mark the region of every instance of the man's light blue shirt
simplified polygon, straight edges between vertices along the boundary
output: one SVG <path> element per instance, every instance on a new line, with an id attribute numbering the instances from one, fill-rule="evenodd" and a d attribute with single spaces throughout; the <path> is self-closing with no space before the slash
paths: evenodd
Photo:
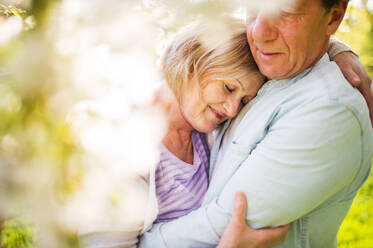
<path id="1" fill-rule="evenodd" d="M 276 247 L 298 248 L 315 247 L 336 247 L 337 232 L 358 190 L 369 175 L 373 145 L 372 129 L 366 104 L 361 94 L 346 81 L 339 69 L 325 54 L 316 65 L 290 79 L 269 81 L 262 88 L 255 99 L 231 123 L 227 123 L 217 131 L 216 141 L 211 153 L 210 185 L 201 208 L 172 222 L 154 225 L 152 229 L 141 237 L 140 247 L 176 247 L 215 247 L 231 217 L 235 192 L 240 191 L 244 192 L 248 201 L 247 223 L 256 228 L 275 226 L 292 223 L 284 243 Z M 217 159 L 219 150 L 224 154 Z"/>

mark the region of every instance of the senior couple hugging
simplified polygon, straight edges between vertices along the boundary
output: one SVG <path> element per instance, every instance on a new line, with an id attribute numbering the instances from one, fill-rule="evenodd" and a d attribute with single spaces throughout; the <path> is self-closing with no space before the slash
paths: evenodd
<path id="1" fill-rule="evenodd" d="M 80 231 L 81 244 L 86 247 L 137 247 L 148 248 L 176 247 L 248 247 L 327 248 L 336 247 L 338 230 L 358 190 L 369 175 L 373 148 L 372 126 L 369 116 L 373 99 L 370 89 L 371 81 L 354 53 L 340 41 L 330 41 L 330 36 L 335 33 L 344 16 L 348 0 L 294 0 L 277 14 L 270 16 L 261 12 L 247 19 L 245 24 L 233 21 L 231 25 L 232 36 L 215 44 L 204 44 L 202 36 L 207 33 L 206 25 L 200 23 L 188 26 L 179 32 L 164 53 L 162 60 L 162 68 L 167 84 L 161 88 L 155 100 L 167 113 L 168 129 L 162 141 L 160 161 L 155 171 L 149 172 L 148 183 L 149 193 L 148 208 L 141 226 L 128 231 L 116 227 L 94 228 Z M 212 133 L 213 142 L 208 143 L 206 133 Z"/>

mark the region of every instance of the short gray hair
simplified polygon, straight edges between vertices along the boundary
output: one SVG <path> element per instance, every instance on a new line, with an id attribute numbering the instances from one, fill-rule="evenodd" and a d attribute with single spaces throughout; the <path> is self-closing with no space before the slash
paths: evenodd
<path id="1" fill-rule="evenodd" d="M 328 12 L 329 12 L 333 6 L 339 5 L 340 4 L 344 2 L 348 2 L 350 0 L 321 0 L 323 6 L 327 13 Z"/>

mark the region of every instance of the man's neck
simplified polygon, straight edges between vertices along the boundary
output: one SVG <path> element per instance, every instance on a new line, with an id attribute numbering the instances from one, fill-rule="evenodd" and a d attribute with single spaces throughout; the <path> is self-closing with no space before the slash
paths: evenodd
<path id="1" fill-rule="evenodd" d="M 267 77 L 270 80 L 277 80 L 290 79 L 295 77 L 300 74 L 304 71 L 312 67 L 317 64 L 324 55 L 327 52 L 330 38 L 328 37 L 324 43 L 321 49 L 320 48 L 320 53 L 319 53 L 313 58 L 306 62 L 300 69 L 290 73 L 278 76 L 273 78 Z"/>

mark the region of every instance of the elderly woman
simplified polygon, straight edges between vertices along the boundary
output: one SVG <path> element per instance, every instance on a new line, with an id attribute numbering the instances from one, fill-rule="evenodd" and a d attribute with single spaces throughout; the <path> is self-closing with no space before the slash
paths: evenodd
<path id="1" fill-rule="evenodd" d="M 219 42 L 204 42 L 209 34 L 208 26 L 201 23 L 196 23 L 180 31 L 174 38 L 164 53 L 162 60 L 162 69 L 166 83 L 159 91 L 155 101 L 166 113 L 168 128 L 162 141 L 160 159 L 155 172 L 151 171 L 147 182 L 148 192 L 148 203 L 143 220 L 139 225 L 128 228 L 97 229 L 93 228 L 89 231 L 81 231 L 81 244 L 85 247 L 135 247 L 137 242 L 137 236 L 150 228 L 152 223 L 167 222 L 185 215 L 200 207 L 208 186 L 209 156 L 210 152 L 206 134 L 211 132 L 226 120 L 235 117 L 242 107 L 255 97 L 257 92 L 266 80 L 259 70 L 252 57 L 246 36 L 245 25 L 236 21 L 232 21 L 230 30 L 232 34 Z M 245 236 L 252 238 L 256 247 L 268 247 L 278 244 L 286 234 L 286 227 L 263 230 L 245 229 L 251 234 Z M 334 55 L 346 49 L 332 46 Z"/>
<path id="2" fill-rule="evenodd" d="M 208 33 L 207 27 L 203 25 L 193 25 L 177 34 L 163 56 L 162 67 L 167 84 L 162 87 L 158 101 L 167 112 L 168 129 L 161 146 L 161 158 L 156 171 L 156 190 L 159 206 L 159 211 L 156 222 L 165 222 L 182 216 L 199 207 L 208 185 L 209 149 L 205 133 L 211 132 L 224 121 L 237 115 L 240 109 L 254 97 L 259 89 L 265 81 L 265 77 L 261 75 L 250 53 L 244 26 L 240 23 L 232 23 L 231 36 L 228 40 L 206 46 L 202 41 Z"/>

